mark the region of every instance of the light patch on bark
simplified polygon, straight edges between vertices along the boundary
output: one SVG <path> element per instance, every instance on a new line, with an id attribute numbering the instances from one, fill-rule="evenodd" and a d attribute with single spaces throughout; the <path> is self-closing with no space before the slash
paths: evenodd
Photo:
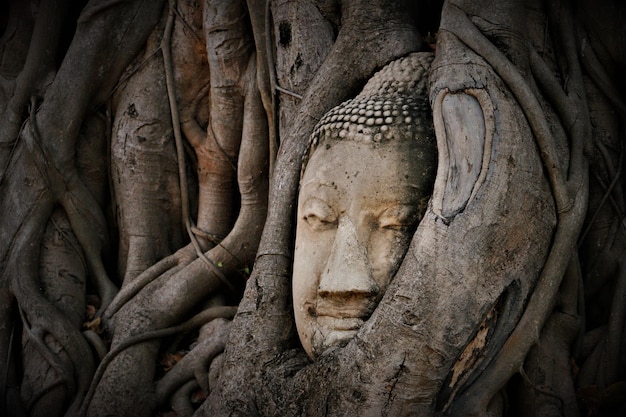
<path id="1" fill-rule="evenodd" d="M 481 355 L 484 350 L 487 343 L 490 332 L 495 326 L 496 312 L 494 308 L 492 308 L 481 323 L 478 332 L 474 338 L 465 348 L 452 369 L 452 378 L 449 387 L 455 387 L 465 374 L 466 376 L 469 372 L 477 363 L 481 359 Z"/>

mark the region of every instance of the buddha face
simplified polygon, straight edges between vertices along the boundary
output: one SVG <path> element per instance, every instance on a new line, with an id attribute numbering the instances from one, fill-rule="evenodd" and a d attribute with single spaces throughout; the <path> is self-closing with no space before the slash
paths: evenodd
<path id="1" fill-rule="evenodd" d="M 313 153 L 302 178 L 298 204 L 298 212 L 293 274 L 293 294 L 295 321 L 302 345 L 309 356 L 314 359 L 331 347 L 342 346 L 354 336 L 370 316 L 382 297 L 404 256 L 422 214 L 431 189 L 432 175 L 425 175 L 418 149 L 412 140 L 371 143 L 329 139 Z"/>

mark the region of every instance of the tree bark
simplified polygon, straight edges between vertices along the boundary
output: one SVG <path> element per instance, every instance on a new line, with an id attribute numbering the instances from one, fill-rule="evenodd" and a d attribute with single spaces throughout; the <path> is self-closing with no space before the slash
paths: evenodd
<path id="1" fill-rule="evenodd" d="M 623 136 L 624 100 L 623 5 L 616 0 L 580 1 L 349 0 L 168 2 L 132 1 L 11 1 L 0 7 L 0 300 L 0 408 L 8 415 L 311 415 L 515 415 L 534 416 L 623 415 L 626 277 L 624 225 Z M 438 150 L 437 174 L 431 200 L 399 270 L 372 316 L 348 344 L 310 360 L 300 345 L 294 322 L 291 288 L 296 203 L 303 162 L 314 127 L 331 108 L 355 96 L 373 74 L 388 63 L 415 51 L 434 51 L 428 86 Z"/>

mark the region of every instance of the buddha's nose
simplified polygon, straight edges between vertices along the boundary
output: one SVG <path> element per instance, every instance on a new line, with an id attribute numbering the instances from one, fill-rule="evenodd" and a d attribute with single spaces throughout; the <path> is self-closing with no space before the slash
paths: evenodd
<path id="1" fill-rule="evenodd" d="M 321 275 L 318 290 L 319 296 L 324 297 L 338 296 L 343 297 L 351 297 L 355 296 L 368 297 L 374 296 L 378 293 L 379 289 L 373 278 L 365 244 L 359 241 L 356 228 L 349 217 L 345 216 L 339 219 L 336 235 L 328 260 Z"/>

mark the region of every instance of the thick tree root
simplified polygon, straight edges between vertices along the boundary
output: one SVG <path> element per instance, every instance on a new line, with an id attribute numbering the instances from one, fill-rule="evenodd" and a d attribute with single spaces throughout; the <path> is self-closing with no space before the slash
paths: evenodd
<path id="1" fill-rule="evenodd" d="M 105 315 L 115 321 L 113 352 L 135 334 L 170 326 L 204 299 L 224 287 L 232 286 L 227 277 L 246 276 L 252 265 L 266 212 L 268 143 L 266 118 L 257 87 L 254 55 L 245 47 L 227 59 L 228 66 L 237 66 L 238 79 L 229 79 L 228 67 L 218 59 L 211 67 L 212 104 L 208 132 L 202 139 L 195 123 L 184 123 L 198 157 L 199 195 L 198 226 L 194 225 L 189 216 L 186 174 L 178 107 L 174 87 L 170 46 L 170 34 L 172 30 L 174 10 L 171 4 L 162 44 L 171 114 L 177 146 L 184 221 L 190 236 L 194 260 L 181 267 L 170 259 L 134 280 Z M 155 359 L 157 343 L 149 343 L 130 347 L 101 365 L 103 379 L 98 385 L 96 377 L 97 392 L 93 397 L 94 401 L 84 406 L 91 413 L 119 412 L 124 413 L 142 403 L 142 412 L 146 413 L 153 402 L 150 386 L 154 370 L 146 367 Z M 195 228 L 214 234 L 226 234 L 221 228 L 232 223 L 228 219 L 232 214 L 234 185 L 239 185 L 240 201 L 239 213 L 227 237 L 207 252 L 193 232 Z M 120 384 L 137 388 L 133 395 L 120 398 L 115 392 Z M 228 31 L 228 36 L 237 36 L 242 22 L 237 14 L 232 34 Z M 114 412 L 110 398 L 116 397 L 119 404 Z M 174 267 L 158 275 L 154 272 L 164 271 L 163 265 Z M 130 370 L 127 363 L 137 364 L 136 369 Z M 224 191 L 229 193 L 228 200 L 223 199 Z M 218 7 L 231 6 L 228 1 Z M 221 90 L 223 81 L 229 85 Z M 236 6 L 235 13 L 241 13 Z"/>
<path id="2" fill-rule="evenodd" d="M 157 278 L 162 277 L 167 278 L 177 274 L 192 262 L 196 258 L 195 251 L 191 245 L 189 245 L 156 263 L 127 284 L 122 287 L 103 314 L 103 319 L 108 322 L 119 310 L 141 290 Z"/>
<path id="3" fill-rule="evenodd" d="M 237 311 L 237 307 L 212 307 L 198 314 L 181 324 L 163 329 L 150 331 L 129 337 L 113 347 L 107 354 L 100 363 L 91 381 L 90 387 L 85 397 L 81 410 L 80 415 L 84 415 L 93 397 L 95 390 L 108 366 L 120 353 L 127 349 L 140 343 L 173 335 L 180 333 L 184 333 L 200 327 L 208 322 L 217 318 L 223 318 L 232 319 Z"/>
<path id="4" fill-rule="evenodd" d="M 76 391 L 72 362 L 61 345 L 54 339 L 54 335 L 45 333 L 45 327 L 32 327 L 22 308 L 18 305 L 24 331 L 22 352 L 24 365 L 24 375 L 22 380 L 21 393 L 27 409 L 34 416 L 46 415 L 50 417 L 63 415 L 68 399 L 67 395 Z M 85 297 L 86 267 L 79 245 L 72 233 L 71 227 L 62 209 L 57 207 L 50 218 L 42 241 L 40 262 L 39 281 L 42 293 L 72 324 L 75 329 L 80 329 L 85 311 Z"/>
<path id="5" fill-rule="evenodd" d="M 23 134 L 26 143 L 37 165 L 39 172 L 55 197 L 64 208 L 74 232 L 83 249 L 93 282 L 101 298 L 101 311 L 105 310 L 112 300 L 118 290 L 109 278 L 106 272 L 101 258 L 103 249 L 107 243 L 107 235 L 106 222 L 101 209 L 96 200 L 80 178 L 75 168 L 63 171 L 60 167 L 54 165 L 53 160 L 44 148 L 37 124 L 34 97 L 31 103 L 31 117 L 30 122 Z"/>
<path id="6" fill-rule="evenodd" d="M 29 261 L 26 261 L 26 265 L 22 262 L 18 270 L 22 273 L 13 275 L 20 278 L 13 280 L 12 287 L 18 303 L 25 313 L 25 317 L 31 328 L 42 334 L 50 334 L 62 346 L 71 362 L 72 370 L 66 369 L 63 365 L 61 375 L 71 374 L 75 379 L 76 389 L 72 392 L 68 392 L 68 397 L 73 399 L 72 404 L 69 409 L 68 414 L 75 412 L 88 388 L 94 369 L 94 364 L 89 347 L 80 333 L 67 319 L 64 315 L 39 293 L 39 288 L 36 282 L 37 270 L 28 265 Z M 25 248 L 24 253 L 28 253 Z"/>
<path id="7" fill-rule="evenodd" d="M 490 400 L 522 365 L 527 353 L 537 341 L 541 329 L 553 310 L 561 280 L 575 249 L 575 243 L 584 219 L 588 191 L 587 166 L 582 156 L 583 144 L 589 130 L 589 121 L 579 117 L 587 107 L 579 102 L 568 110 L 575 114 L 563 114 L 565 121 L 574 120 L 578 126 L 570 131 L 573 135 L 570 150 L 569 167 L 557 159 L 557 144 L 534 93 L 512 63 L 476 28 L 462 10 L 452 5 L 445 10 L 449 21 L 444 29 L 451 31 L 468 46 L 486 59 L 507 84 L 520 104 L 527 117 L 535 135 L 543 162 L 550 180 L 559 218 L 553 244 L 538 282 L 533 292 L 522 318 L 491 366 L 484 371 L 478 381 L 471 386 L 454 405 L 453 412 L 469 415 L 478 415 L 486 410 Z M 583 88 L 578 77 L 573 79 L 580 82 L 573 88 Z M 555 99 L 565 99 L 565 94 L 555 95 Z M 556 108 L 565 109 L 567 104 L 562 103 Z M 569 69 L 575 72 L 577 67 L 573 64 Z"/>
<path id="8" fill-rule="evenodd" d="M 193 391 L 199 387 L 196 381 L 191 380 L 179 388 L 176 392 L 172 397 L 170 402 L 172 410 L 176 412 L 177 417 L 191 417 L 195 411 L 195 409 L 191 402 L 190 397 Z"/>
<path id="9" fill-rule="evenodd" d="M 210 366 L 214 358 L 224 350 L 230 329 L 228 321 L 220 320 L 214 320 L 205 326 L 203 330 L 196 346 L 188 353 L 170 370 L 158 382 L 156 386 L 156 397 L 162 404 L 177 390 L 190 380 L 194 379 L 199 387 L 201 387 L 205 394 L 209 395 L 209 382 L 208 378 Z"/>
<path id="10" fill-rule="evenodd" d="M 184 245 L 184 230 L 181 221 L 181 206 L 177 163 L 173 155 L 175 148 L 171 127 L 168 102 L 162 99 L 165 94 L 164 73 L 160 56 L 149 58 L 145 64 L 138 63 L 139 69 L 130 72 L 129 77 L 112 98 L 113 116 L 111 144 L 111 185 L 114 196 L 119 230 L 118 270 L 122 278 L 122 290 L 148 269 Z M 160 53 L 160 47 L 153 46 L 160 34 L 156 31 L 150 37 L 146 48 Z"/>

